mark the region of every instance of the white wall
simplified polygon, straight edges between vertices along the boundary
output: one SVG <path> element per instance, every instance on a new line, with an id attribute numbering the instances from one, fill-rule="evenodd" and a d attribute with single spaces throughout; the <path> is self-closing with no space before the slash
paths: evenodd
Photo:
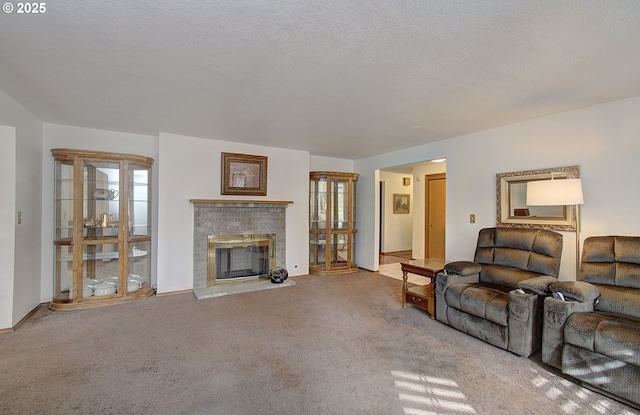
<path id="1" fill-rule="evenodd" d="M 0 151 L 2 151 L 3 174 L 2 182 L 3 196 L 2 208 L 4 217 L 1 226 L 3 246 L 9 251 L 13 250 L 13 254 L 4 253 L 2 272 L 0 276 L 0 290 L 9 289 L 2 296 L 0 303 L 0 328 L 12 327 L 40 303 L 40 264 L 39 260 L 41 253 L 41 192 L 42 176 L 41 153 L 42 123 L 32 114 L 0 89 L 0 124 L 14 129 L 4 129 Z M 22 224 L 17 224 L 17 212 L 21 212 Z"/>
<path id="2" fill-rule="evenodd" d="M 635 215 L 640 204 L 640 187 L 637 183 L 640 172 L 640 164 L 637 160 L 640 153 L 640 96 L 629 99 L 562 113 L 475 133 L 387 154 L 354 161 L 355 171 L 361 174 L 358 192 L 359 243 L 357 252 L 359 264 L 367 269 L 377 269 L 378 261 L 376 248 L 377 228 L 378 169 L 441 157 L 447 158 L 447 260 L 472 259 L 478 232 L 481 228 L 495 226 L 496 202 L 495 177 L 496 173 L 574 165 L 580 165 L 585 201 L 581 208 L 582 224 L 581 239 L 594 235 L 640 235 L 640 222 Z M 565 232 L 561 279 L 575 279 L 575 233 Z M 476 224 L 470 224 L 468 220 L 470 212 L 476 214 Z"/>
<path id="3" fill-rule="evenodd" d="M 160 133 L 159 142 L 160 155 L 159 202 L 158 292 L 167 292 L 193 288 L 193 206 L 190 199 L 222 199 L 271 200 L 294 201 L 287 207 L 286 218 L 286 266 L 291 276 L 308 274 L 308 212 L 309 154 L 306 152 L 243 144 L 164 133 Z M 221 196 L 221 152 L 227 152 L 268 156 L 267 197 Z"/>
<path id="4" fill-rule="evenodd" d="M 152 229 L 157 229 L 158 225 L 157 215 L 158 173 L 159 169 L 158 156 L 158 136 L 135 134 L 45 123 L 43 133 L 43 153 L 40 161 L 43 168 L 44 179 L 42 190 L 42 264 L 42 280 L 40 296 L 42 302 L 51 301 L 53 293 L 53 247 L 52 243 L 54 236 L 53 212 L 54 190 L 54 161 L 50 151 L 54 148 L 65 148 L 134 154 L 151 157 L 155 160 L 152 170 L 152 190 L 154 199 L 152 201 Z M 152 231 L 152 252 L 157 252 L 157 234 Z M 152 282 L 157 274 L 155 258 L 152 262 Z"/>
<path id="5" fill-rule="evenodd" d="M 381 171 L 380 174 L 380 181 L 384 182 L 384 186 L 382 222 L 383 226 L 380 252 L 385 253 L 412 250 L 413 223 L 415 208 L 415 200 L 413 195 L 414 181 L 411 174 L 405 174 Z M 408 214 L 393 214 L 393 198 L 394 194 L 409 194 L 410 198 L 410 206 Z M 410 178 L 411 184 L 408 186 L 403 186 L 403 178 Z"/>
<path id="6" fill-rule="evenodd" d="M 345 172 L 353 172 L 353 160 L 341 159 L 310 155 L 309 160 L 309 165 L 310 171 L 322 171 Z"/>
<path id="7" fill-rule="evenodd" d="M 3 196 L 0 200 L 0 233 L 2 237 L 2 250 L 0 250 L 0 329 L 13 326 L 14 283 L 15 267 L 14 261 L 15 251 L 15 239 L 16 217 L 15 203 L 16 199 L 16 131 L 15 127 L 0 126 L 0 190 Z"/>

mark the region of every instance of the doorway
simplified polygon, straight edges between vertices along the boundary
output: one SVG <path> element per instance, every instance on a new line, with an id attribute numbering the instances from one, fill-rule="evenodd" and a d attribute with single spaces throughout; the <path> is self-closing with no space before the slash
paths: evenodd
<path id="1" fill-rule="evenodd" d="M 392 258 L 381 255 L 403 250 L 412 250 L 407 252 L 409 258 L 418 259 L 426 258 L 425 253 L 446 259 L 445 254 L 446 182 L 446 158 L 439 158 L 379 169 L 378 188 L 380 197 L 379 202 L 379 215 L 376 219 L 376 224 L 379 228 L 377 244 L 377 253 L 378 265 L 387 263 Z M 410 193 L 410 214 L 393 214 L 390 201 L 394 193 Z M 427 210 L 428 206 L 427 187 L 433 192 L 441 191 L 442 196 L 436 199 L 443 201 L 439 209 L 429 214 Z M 432 240 L 429 245 L 428 235 L 425 231 L 427 227 L 427 217 L 437 217 L 436 213 L 441 213 L 441 220 L 433 224 L 439 231 L 431 231 Z M 391 243 L 401 234 L 409 239 L 407 247 L 400 247 Z M 440 242 L 440 252 L 432 252 L 426 245 L 437 246 L 436 241 Z M 407 226 L 395 222 L 404 218 L 412 220 Z M 437 179 L 440 181 L 433 181 L 429 179 Z M 436 208 L 432 203 L 431 207 Z"/>
<path id="2" fill-rule="evenodd" d="M 446 260 L 445 246 L 446 248 L 446 172 L 439 174 L 429 174 L 425 175 L 425 258 L 437 258 L 442 260 Z"/>

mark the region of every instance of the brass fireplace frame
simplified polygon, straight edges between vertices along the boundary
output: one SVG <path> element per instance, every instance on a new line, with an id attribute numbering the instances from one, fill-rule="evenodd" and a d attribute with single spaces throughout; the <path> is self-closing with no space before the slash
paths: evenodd
<path id="1" fill-rule="evenodd" d="M 207 280 L 208 286 L 224 283 L 224 284 L 245 282 L 262 278 L 268 277 L 268 272 L 276 268 L 276 234 L 239 234 L 237 235 L 208 235 L 207 264 Z M 217 249 L 247 248 L 254 247 L 264 247 L 268 247 L 269 268 L 266 273 L 255 275 L 225 279 L 217 278 L 216 263 L 217 262 L 216 253 Z"/>

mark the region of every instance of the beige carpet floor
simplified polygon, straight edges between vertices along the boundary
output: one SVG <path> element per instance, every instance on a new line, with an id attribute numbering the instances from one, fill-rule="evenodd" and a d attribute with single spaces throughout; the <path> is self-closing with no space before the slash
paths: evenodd
<path id="1" fill-rule="evenodd" d="M 52 312 L 44 307 L 14 332 L 0 334 L 0 414 L 217 414 L 224 415 L 247 414 L 399 414 L 555 414 L 637 414 L 629 407 L 581 387 L 539 362 L 539 357 L 523 358 L 494 347 L 433 320 L 416 307 L 400 307 L 401 281 L 363 270 L 350 275 L 296 277 L 294 286 L 199 300 L 191 293 L 154 297 L 131 303 L 71 312 Z"/>

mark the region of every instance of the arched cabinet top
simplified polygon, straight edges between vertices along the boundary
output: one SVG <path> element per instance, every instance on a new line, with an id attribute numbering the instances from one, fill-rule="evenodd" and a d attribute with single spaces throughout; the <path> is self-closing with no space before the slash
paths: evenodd
<path id="1" fill-rule="evenodd" d="M 322 171 L 315 171 L 310 173 L 310 179 L 317 179 L 329 177 L 337 179 L 350 180 L 358 181 L 360 175 L 357 173 L 342 172 Z"/>
<path id="2" fill-rule="evenodd" d="M 150 167 L 154 164 L 154 159 L 150 157 L 139 155 L 125 153 L 107 152 L 77 149 L 55 148 L 51 150 L 52 156 L 57 160 L 73 160 L 77 158 L 90 160 L 94 159 L 102 161 L 111 161 L 118 162 L 124 160 L 142 166 Z"/>

